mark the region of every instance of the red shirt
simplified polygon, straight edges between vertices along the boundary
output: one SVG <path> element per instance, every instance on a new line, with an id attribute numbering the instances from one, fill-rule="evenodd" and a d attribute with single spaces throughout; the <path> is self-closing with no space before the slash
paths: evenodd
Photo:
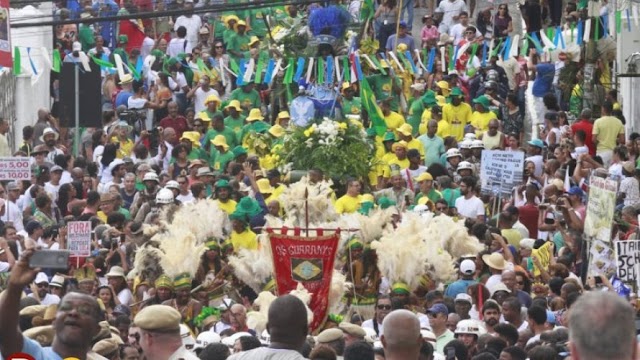
<path id="1" fill-rule="evenodd" d="M 585 145 L 588 147 L 590 156 L 596 156 L 596 150 L 593 141 L 593 137 L 592 132 L 593 128 L 593 124 L 586 120 L 582 119 L 571 125 L 572 134 L 575 134 L 579 130 L 584 131 L 586 135 L 585 140 Z"/>
<path id="2" fill-rule="evenodd" d="M 539 210 L 537 206 L 533 204 L 528 203 L 518 208 L 519 212 L 519 220 L 529 231 L 529 237 L 537 240 L 538 228 L 538 224 Z"/>
<path id="3" fill-rule="evenodd" d="M 188 127 L 186 118 L 179 115 L 172 119 L 169 115 L 160 121 L 159 125 L 164 128 L 173 128 L 175 131 L 178 139 L 181 138 L 184 131 L 187 131 Z"/>

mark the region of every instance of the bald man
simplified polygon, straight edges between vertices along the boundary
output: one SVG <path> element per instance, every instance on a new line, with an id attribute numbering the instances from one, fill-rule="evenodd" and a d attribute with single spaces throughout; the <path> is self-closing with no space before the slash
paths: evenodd
<path id="1" fill-rule="evenodd" d="M 268 316 L 267 330 L 271 338 L 269 348 L 263 347 L 233 355 L 227 359 L 231 360 L 303 360 L 304 358 L 300 353 L 305 343 L 308 332 L 307 314 L 305 306 L 301 300 L 291 295 L 286 295 L 278 298 L 272 303 L 269 309 Z"/>
<path id="2" fill-rule="evenodd" d="M 381 338 L 385 353 L 385 360 L 416 360 L 419 358 L 422 339 L 420 332 L 420 322 L 417 316 L 413 313 L 407 310 L 402 309 L 393 311 L 386 316 L 383 322 L 383 328 L 384 332 Z"/>

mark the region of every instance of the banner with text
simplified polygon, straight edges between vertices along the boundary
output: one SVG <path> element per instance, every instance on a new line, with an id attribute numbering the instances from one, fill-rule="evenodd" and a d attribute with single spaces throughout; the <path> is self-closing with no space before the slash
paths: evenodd
<path id="1" fill-rule="evenodd" d="M 31 178 L 31 171 L 29 158 L 25 157 L 0 157 L 0 181 L 29 181 Z"/>
<path id="2" fill-rule="evenodd" d="M 297 288 L 298 283 L 302 284 L 312 295 L 309 307 L 313 312 L 314 316 L 313 322 L 309 326 L 312 331 L 318 329 L 323 323 L 327 315 L 328 305 L 328 298 L 336 252 L 339 241 L 339 233 L 326 236 L 312 237 L 290 236 L 271 233 L 270 238 L 273 257 L 275 278 L 279 295 L 287 294 Z"/>
<path id="3" fill-rule="evenodd" d="M 76 221 L 74 222 L 69 222 L 67 227 L 68 231 L 68 237 L 67 244 L 68 249 L 71 253 L 71 256 L 85 257 L 90 255 L 91 251 L 91 221 Z"/>
<path id="4" fill-rule="evenodd" d="M 628 240 L 626 241 L 616 241 L 615 246 L 617 275 L 619 279 L 626 283 L 630 283 L 638 281 L 638 275 L 640 264 L 640 240 Z"/>
<path id="5" fill-rule="evenodd" d="M 481 189 L 483 193 L 487 193 L 496 194 L 500 193 L 504 195 L 510 194 L 514 187 L 520 184 L 523 180 L 524 153 L 498 150 L 482 150 L 480 175 L 481 183 Z"/>
<path id="6" fill-rule="evenodd" d="M 611 235 L 611 229 L 613 222 L 616 199 L 617 185 L 617 181 L 593 176 L 589 179 L 589 196 L 587 206 L 586 217 L 584 221 L 584 234 L 590 237 L 610 243 Z"/>

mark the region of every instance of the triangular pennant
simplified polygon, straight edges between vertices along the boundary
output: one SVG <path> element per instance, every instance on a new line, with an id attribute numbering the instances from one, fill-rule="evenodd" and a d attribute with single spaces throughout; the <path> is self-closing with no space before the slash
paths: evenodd
<path id="1" fill-rule="evenodd" d="M 305 58 L 301 57 L 299 57 L 297 61 L 297 64 L 294 77 L 293 76 L 293 81 L 298 82 L 301 77 L 302 77 L 302 73 L 304 69 L 305 62 Z"/>
<path id="2" fill-rule="evenodd" d="M 265 84 L 270 84 L 272 76 L 274 72 L 275 65 L 275 61 L 274 59 L 270 59 L 267 66 L 264 77 L 263 82 Z"/>
<path id="3" fill-rule="evenodd" d="M 99 59 L 92 55 L 90 55 L 90 58 L 98 65 L 104 68 L 115 68 L 115 65 L 107 61 L 102 60 L 104 59 Z"/>
<path id="4" fill-rule="evenodd" d="M 22 73 L 21 62 L 21 54 L 19 46 L 15 46 L 14 49 L 13 70 L 14 75 L 19 75 Z"/>
<path id="5" fill-rule="evenodd" d="M 332 84 L 333 82 L 334 68 L 334 61 L 332 56 L 328 56 L 326 60 L 326 68 L 327 66 L 326 75 L 326 83 L 328 84 Z"/>
<path id="6" fill-rule="evenodd" d="M 312 56 L 310 59 L 309 57 L 309 61 L 308 65 L 305 79 L 307 84 L 309 83 L 312 75 L 313 74 L 314 64 L 315 59 Z"/>
<path id="7" fill-rule="evenodd" d="M 256 66 L 256 70 L 255 81 L 253 81 L 257 84 L 260 84 L 262 81 L 262 74 L 264 69 L 265 63 L 265 59 L 264 57 L 260 57 L 257 65 Z"/>
<path id="8" fill-rule="evenodd" d="M 51 63 L 51 62 L 47 48 L 43 46 L 43 47 L 40 48 L 40 52 L 46 64 L 46 69 L 51 69 L 52 64 Z"/>
<path id="9" fill-rule="evenodd" d="M 317 72 L 317 83 L 320 84 L 324 84 L 325 76 L 325 71 L 324 60 L 322 57 L 318 57 Z"/>
<path id="10" fill-rule="evenodd" d="M 61 62 L 62 64 L 60 53 L 58 49 L 54 49 L 56 50 L 53 50 L 53 56 L 52 71 L 57 72 L 59 73 L 61 69 Z"/>

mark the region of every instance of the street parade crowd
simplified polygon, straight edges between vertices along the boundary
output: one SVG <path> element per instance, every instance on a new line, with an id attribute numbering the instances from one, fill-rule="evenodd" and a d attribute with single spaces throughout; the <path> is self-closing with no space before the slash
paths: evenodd
<path id="1" fill-rule="evenodd" d="M 520 4 L 449 0 L 433 2 L 383 0 L 266 5 L 226 3 L 179 0 L 171 1 L 55 1 L 56 19 L 78 19 L 78 24 L 56 25 L 54 42 L 63 63 L 95 62 L 101 73 L 102 127 L 73 129 L 60 124 L 59 79 L 52 71 L 52 108 L 39 109 L 14 150 L 5 145 L 8 120 L 0 121 L 1 156 L 26 157 L 31 165 L 31 181 L 3 182 L 0 188 L 0 358 L 23 352 L 36 359 L 372 359 L 523 360 L 636 358 L 638 298 L 635 277 L 621 277 L 615 247 L 638 239 L 640 133 L 626 134 L 622 106 L 610 81 L 611 51 L 585 46 L 574 40 L 575 23 L 588 17 L 585 1 L 543 3 L 527 0 Z M 67 265 L 30 266 L 41 253 L 70 250 Z M 100 17 L 155 11 L 157 17 L 93 22 Z M 90 226 L 84 257 L 78 251 L 77 224 Z M 586 87 L 583 68 L 588 61 L 597 65 Z M 547 25 L 563 40 L 562 46 L 551 46 Z M 583 96 L 587 88 L 600 94 L 594 102 Z M 414 21 L 413 11 L 426 12 L 421 25 Z M 420 39 L 410 35 L 419 26 Z"/>

